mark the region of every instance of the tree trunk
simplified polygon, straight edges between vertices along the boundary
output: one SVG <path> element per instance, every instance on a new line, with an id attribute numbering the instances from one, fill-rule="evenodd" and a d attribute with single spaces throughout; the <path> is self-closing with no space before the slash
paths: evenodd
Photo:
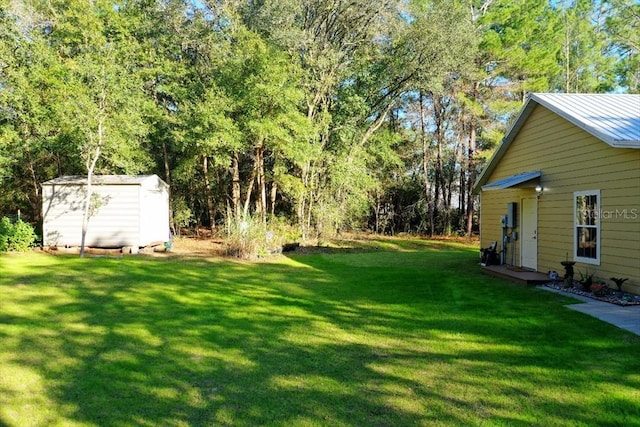
<path id="1" fill-rule="evenodd" d="M 426 113 L 424 106 L 424 102 L 425 96 L 421 91 L 419 97 L 420 121 L 420 135 L 422 143 L 422 166 L 425 204 L 429 213 L 429 233 L 431 237 L 433 234 L 433 213 L 430 191 L 429 168 L 429 151 L 428 142 L 426 136 L 426 121 L 425 117 Z"/>
<path id="2" fill-rule="evenodd" d="M 81 238 L 80 258 L 83 258 L 85 253 L 86 236 L 88 229 L 88 225 L 90 213 L 92 194 L 93 194 L 92 185 L 92 181 L 94 170 L 101 153 L 103 137 L 103 125 L 102 121 L 99 121 L 98 126 L 98 141 L 93 156 L 89 156 L 87 160 L 87 180 L 86 195 L 83 216 Z"/>
<path id="3" fill-rule="evenodd" d="M 467 193 L 466 195 L 467 187 L 467 178 L 465 170 L 466 170 L 465 166 L 461 164 L 461 170 L 458 179 L 459 190 L 458 199 L 458 209 L 460 220 L 458 226 L 462 231 L 462 229 L 466 230 L 466 209 Z"/>
<path id="4" fill-rule="evenodd" d="M 40 189 L 40 181 L 38 180 L 34 166 L 34 162 L 31 160 L 31 156 L 29 156 L 29 160 L 27 166 L 29 170 L 31 177 L 31 182 L 33 186 L 33 191 L 34 197 L 27 197 L 31 205 L 31 209 L 33 213 L 33 217 L 36 223 L 42 223 L 42 199 Z"/>
<path id="5" fill-rule="evenodd" d="M 275 216 L 275 208 L 277 197 L 277 191 L 278 187 L 276 182 L 274 180 L 271 184 L 270 201 L 270 213 L 271 217 Z"/>
<path id="6" fill-rule="evenodd" d="M 476 127 L 475 120 L 472 120 L 469 138 L 467 170 L 466 207 L 465 217 L 466 221 L 466 234 L 470 237 L 473 231 L 473 220 L 475 205 L 474 196 L 472 192 L 476 176 L 475 163 L 476 139 Z"/>
<path id="7" fill-rule="evenodd" d="M 302 188 L 299 193 L 296 203 L 296 210 L 297 218 L 302 240 L 306 240 L 305 214 L 306 210 L 307 200 L 309 192 L 309 179 L 311 166 L 311 162 L 309 159 L 304 165 L 301 172 Z"/>
<path id="8" fill-rule="evenodd" d="M 166 141 L 163 140 L 162 144 L 164 169 L 165 180 L 168 185 L 171 186 L 171 171 L 169 163 L 169 158 L 168 154 Z"/>
<path id="9" fill-rule="evenodd" d="M 88 230 L 88 225 L 90 206 L 92 195 L 92 180 L 93 170 L 89 168 L 87 176 L 87 182 L 85 199 L 85 203 L 83 215 L 82 229 L 81 240 L 80 257 L 83 258 L 85 253 L 86 234 Z"/>
<path id="10" fill-rule="evenodd" d="M 374 230 L 375 234 L 379 234 L 380 214 L 380 197 L 377 191 L 376 193 L 376 199 L 375 208 L 374 212 L 375 218 Z"/>
<path id="11" fill-rule="evenodd" d="M 264 165 L 264 146 L 261 140 L 256 150 L 257 174 L 259 196 L 257 201 L 257 205 L 260 217 L 263 224 L 266 224 L 267 203 L 266 188 Z"/>
<path id="12" fill-rule="evenodd" d="M 431 235 L 435 234 L 436 230 L 436 226 L 435 221 L 438 216 L 440 196 L 440 192 L 443 186 L 442 182 L 444 177 L 442 154 L 443 139 L 442 116 L 442 103 L 440 97 L 433 97 L 434 116 L 436 128 L 435 130 L 436 144 L 436 157 L 435 174 L 434 197 L 432 208 L 432 213 L 431 218 L 432 222 L 431 227 Z"/>
<path id="13" fill-rule="evenodd" d="M 475 199 L 473 193 L 473 187 L 476 177 L 476 167 L 475 158 L 477 146 L 477 128 L 478 124 L 475 115 L 471 115 L 469 123 L 469 135 L 467 147 L 467 173 L 466 200 L 465 223 L 466 235 L 470 237 L 473 232 L 473 219 L 475 208 Z M 479 91 L 480 87 L 480 82 L 475 82 L 473 85 L 473 100 L 480 100 L 480 95 Z"/>
<path id="14" fill-rule="evenodd" d="M 241 193 L 240 184 L 239 161 L 237 152 L 234 152 L 232 159 L 232 201 L 231 212 L 234 217 L 235 221 L 239 221 L 241 213 Z"/>
<path id="15" fill-rule="evenodd" d="M 249 208 L 251 199 L 251 195 L 253 191 L 254 184 L 256 179 L 257 169 L 256 170 L 256 165 L 254 162 L 254 167 L 252 173 L 247 190 L 246 189 L 246 194 L 243 211 L 243 217 L 247 217 L 249 212 Z"/>
<path id="16" fill-rule="evenodd" d="M 212 185 L 209 177 L 208 162 L 208 158 L 205 154 L 203 157 L 203 171 L 205 187 L 205 194 L 207 205 L 210 222 L 210 229 L 213 235 L 215 231 L 215 207 L 213 198 L 213 194 Z"/>

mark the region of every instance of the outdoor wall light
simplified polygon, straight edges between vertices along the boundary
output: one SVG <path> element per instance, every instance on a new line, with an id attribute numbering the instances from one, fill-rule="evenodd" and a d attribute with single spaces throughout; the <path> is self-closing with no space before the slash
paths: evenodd
<path id="1" fill-rule="evenodd" d="M 541 185 L 537 185 L 535 188 L 535 190 L 537 194 L 538 198 L 539 197 L 542 195 L 543 191 L 543 187 Z"/>

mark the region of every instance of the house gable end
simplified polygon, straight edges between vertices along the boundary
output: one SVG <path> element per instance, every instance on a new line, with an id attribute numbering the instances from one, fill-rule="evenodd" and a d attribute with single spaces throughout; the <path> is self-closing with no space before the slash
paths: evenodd
<path id="1" fill-rule="evenodd" d="M 481 187 L 486 184 L 499 163 L 537 106 L 542 106 L 577 127 L 594 136 L 614 148 L 629 148 L 640 149 L 640 95 L 557 94 L 531 94 L 497 149 L 474 184 L 473 192 L 477 194 L 481 191 Z"/>

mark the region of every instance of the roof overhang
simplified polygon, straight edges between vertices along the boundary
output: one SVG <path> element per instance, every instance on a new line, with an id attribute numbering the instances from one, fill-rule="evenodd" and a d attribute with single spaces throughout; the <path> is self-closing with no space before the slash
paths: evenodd
<path id="1" fill-rule="evenodd" d="M 149 180 L 156 181 L 162 186 L 169 188 L 169 186 L 161 179 L 156 175 L 92 175 L 92 185 L 141 185 Z M 88 177 L 85 175 L 75 175 L 71 176 L 62 176 L 42 183 L 43 186 L 63 185 L 78 186 L 84 186 L 88 184 Z"/>
<path id="2" fill-rule="evenodd" d="M 541 171 L 531 171 L 514 175 L 486 184 L 481 187 L 482 191 L 501 190 L 512 188 L 532 188 L 539 184 L 542 173 Z"/>

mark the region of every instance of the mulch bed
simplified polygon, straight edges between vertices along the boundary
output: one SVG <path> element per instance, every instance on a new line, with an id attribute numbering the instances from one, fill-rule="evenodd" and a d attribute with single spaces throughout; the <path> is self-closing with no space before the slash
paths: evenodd
<path id="1" fill-rule="evenodd" d="M 570 287 L 565 287 L 561 281 L 556 284 L 550 283 L 545 284 L 545 286 L 558 290 L 591 298 L 597 300 L 623 306 L 631 306 L 640 305 L 640 295 L 638 295 L 626 292 L 622 292 L 610 289 L 606 296 L 597 296 L 590 292 L 583 291 L 580 284 L 575 284 Z"/>

